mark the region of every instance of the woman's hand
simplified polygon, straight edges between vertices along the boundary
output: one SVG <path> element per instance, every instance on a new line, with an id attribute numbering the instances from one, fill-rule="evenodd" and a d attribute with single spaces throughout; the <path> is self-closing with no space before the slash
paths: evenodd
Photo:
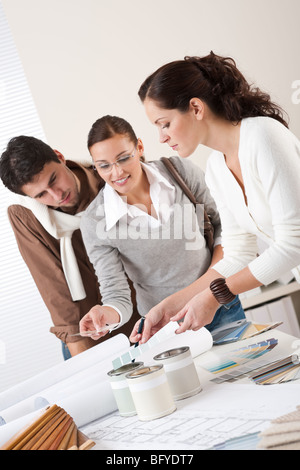
<path id="1" fill-rule="evenodd" d="M 82 318 L 79 324 L 80 328 L 80 333 L 84 336 L 86 331 L 91 331 L 98 330 L 108 325 L 120 322 L 120 317 L 118 313 L 112 307 L 108 307 L 96 305 Z M 109 330 L 97 333 L 91 336 L 92 339 L 96 340 L 102 337 L 107 334 Z"/>
<path id="2" fill-rule="evenodd" d="M 133 343 L 138 342 L 142 344 L 146 342 L 158 331 L 167 324 L 170 320 L 170 315 L 164 310 L 163 305 L 163 301 L 161 303 L 152 308 L 146 315 L 142 333 L 138 335 L 138 331 L 140 320 L 136 322 L 129 339 Z"/>
<path id="3" fill-rule="evenodd" d="M 176 331 L 177 334 L 185 332 L 187 330 L 191 330 L 196 331 L 205 326 L 211 323 L 214 317 L 216 311 L 220 305 L 219 304 L 214 297 L 209 288 L 196 295 L 174 316 L 169 319 L 172 321 L 178 321 L 183 320 L 179 327 Z"/>

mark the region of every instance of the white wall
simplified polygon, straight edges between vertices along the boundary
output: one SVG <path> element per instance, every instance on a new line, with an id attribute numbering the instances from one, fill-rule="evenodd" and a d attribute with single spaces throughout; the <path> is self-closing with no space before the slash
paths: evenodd
<path id="1" fill-rule="evenodd" d="M 50 314 L 44 304 L 27 267 L 20 256 L 14 236 L 7 217 L 6 210 L 10 197 L 10 193 L 0 181 L 0 225 L 1 229 L 0 250 L 0 392 L 36 373 L 61 361 L 62 357 L 60 344 L 53 335 L 49 334 L 51 323 Z M 0 149 L 3 149 L 9 136 L 23 134 L 32 135 L 45 140 L 44 134 L 12 36 L 0 2 Z"/>
<path id="2" fill-rule="evenodd" d="M 160 65 L 171 60 L 182 58 L 186 55 L 204 55 L 212 50 L 216 53 L 233 57 L 248 79 L 266 90 L 289 113 L 291 121 L 290 127 L 300 138 L 300 106 L 292 103 L 292 83 L 300 78 L 299 55 L 300 33 L 300 0 L 108 0 L 2 0 L 48 142 L 62 151 L 69 157 L 78 158 L 87 155 L 86 138 L 92 123 L 103 114 L 117 114 L 129 120 L 145 143 L 146 154 L 149 159 L 171 154 L 169 148 L 158 143 L 156 131 L 148 122 L 137 96 L 138 89 L 143 80 Z M 197 150 L 196 162 L 203 155 L 203 166 L 208 153 L 206 148 Z"/>
<path id="3" fill-rule="evenodd" d="M 292 86 L 300 77 L 299 55 L 300 33 L 300 4 L 299 0 L 169 0 L 1 0 L 23 67 L 44 134 L 48 143 L 62 152 L 67 158 L 80 159 L 88 155 L 86 148 L 86 137 L 92 123 L 103 114 L 115 114 L 128 119 L 144 142 L 148 159 L 171 154 L 169 149 L 158 143 L 156 131 L 147 120 L 137 94 L 138 88 L 147 75 L 166 62 L 190 55 L 204 55 L 212 50 L 218 54 L 232 56 L 248 79 L 267 91 L 289 113 L 291 130 L 300 138 L 300 93 L 296 94 Z M 40 363 L 36 364 L 37 352 L 33 347 L 30 354 L 23 354 L 25 344 L 35 344 L 36 333 L 27 332 L 25 337 L 12 338 L 14 329 L 10 328 L 11 346 L 8 357 L 18 366 L 21 373 L 10 376 L 7 385 L 24 379 L 25 374 L 33 373 L 22 367 L 32 361 L 39 367 L 46 366 L 52 360 L 58 360 L 56 345 L 52 357 L 39 356 Z M 11 327 L 22 325 L 22 295 L 19 300 L 20 309 L 11 301 L 14 323 Z M 197 150 L 192 159 L 204 167 L 209 150 L 205 148 Z M 44 316 L 43 332 L 48 330 L 48 314 L 38 303 L 32 315 L 39 313 Z M 14 285 L 15 278 L 9 277 L 1 260 L 0 279 L 6 279 L 6 285 Z M 22 267 L 25 280 L 29 283 L 27 271 L 15 250 L 15 256 Z M 36 291 L 33 285 L 26 294 L 36 296 Z M 11 314 L 9 303 L 5 303 L 5 315 Z M 27 123 L 25 117 L 23 129 L 27 132 Z M 4 370 L 0 362 L 0 377 Z M 3 243 L 3 230 L 0 238 Z"/>

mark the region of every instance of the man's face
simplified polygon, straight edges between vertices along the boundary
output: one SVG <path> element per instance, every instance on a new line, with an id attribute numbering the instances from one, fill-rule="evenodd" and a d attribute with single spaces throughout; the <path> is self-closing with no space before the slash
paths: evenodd
<path id="1" fill-rule="evenodd" d="M 71 208 L 77 205 L 79 200 L 79 182 L 76 177 L 66 165 L 64 161 L 59 162 L 51 161 L 45 165 L 41 172 L 35 176 L 31 182 L 23 185 L 21 189 L 25 195 L 37 200 L 41 203 L 54 208 Z"/>

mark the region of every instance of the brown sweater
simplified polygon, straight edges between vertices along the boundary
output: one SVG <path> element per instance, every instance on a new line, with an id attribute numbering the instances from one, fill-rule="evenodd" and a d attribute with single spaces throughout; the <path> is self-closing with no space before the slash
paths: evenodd
<path id="1" fill-rule="evenodd" d="M 51 332 L 64 342 L 75 342 L 82 338 L 68 336 L 79 331 L 79 321 L 94 305 L 101 304 L 101 298 L 98 281 L 93 267 L 89 260 L 84 247 L 80 230 L 73 231 L 72 241 L 87 298 L 74 302 L 71 297 L 63 271 L 60 255 L 60 242 L 47 232 L 29 209 L 19 205 L 13 205 L 8 208 L 8 215 L 21 254 L 30 271 L 40 293 L 50 313 L 54 326 L 50 328 Z M 80 181 L 80 201 L 78 206 L 69 213 L 75 214 L 84 211 L 96 196 L 104 183 L 92 167 L 86 168 L 79 164 L 68 160 L 67 165 L 76 175 Z M 124 333 L 129 336 L 135 323 L 140 318 L 135 308 L 130 322 L 122 327 L 109 335 Z"/>

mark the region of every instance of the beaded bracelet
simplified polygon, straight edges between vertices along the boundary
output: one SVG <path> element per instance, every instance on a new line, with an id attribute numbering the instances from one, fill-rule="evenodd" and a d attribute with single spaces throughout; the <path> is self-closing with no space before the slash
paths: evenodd
<path id="1" fill-rule="evenodd" d="M 210 283 L 210 289 L 215 298 L 218 302 L 220 305 L 226 304 L 232 301 L 235 297 L 235 296 L 229 289 L 226 283 L 226 279 L 222 278 L 217 278 Z"/>

